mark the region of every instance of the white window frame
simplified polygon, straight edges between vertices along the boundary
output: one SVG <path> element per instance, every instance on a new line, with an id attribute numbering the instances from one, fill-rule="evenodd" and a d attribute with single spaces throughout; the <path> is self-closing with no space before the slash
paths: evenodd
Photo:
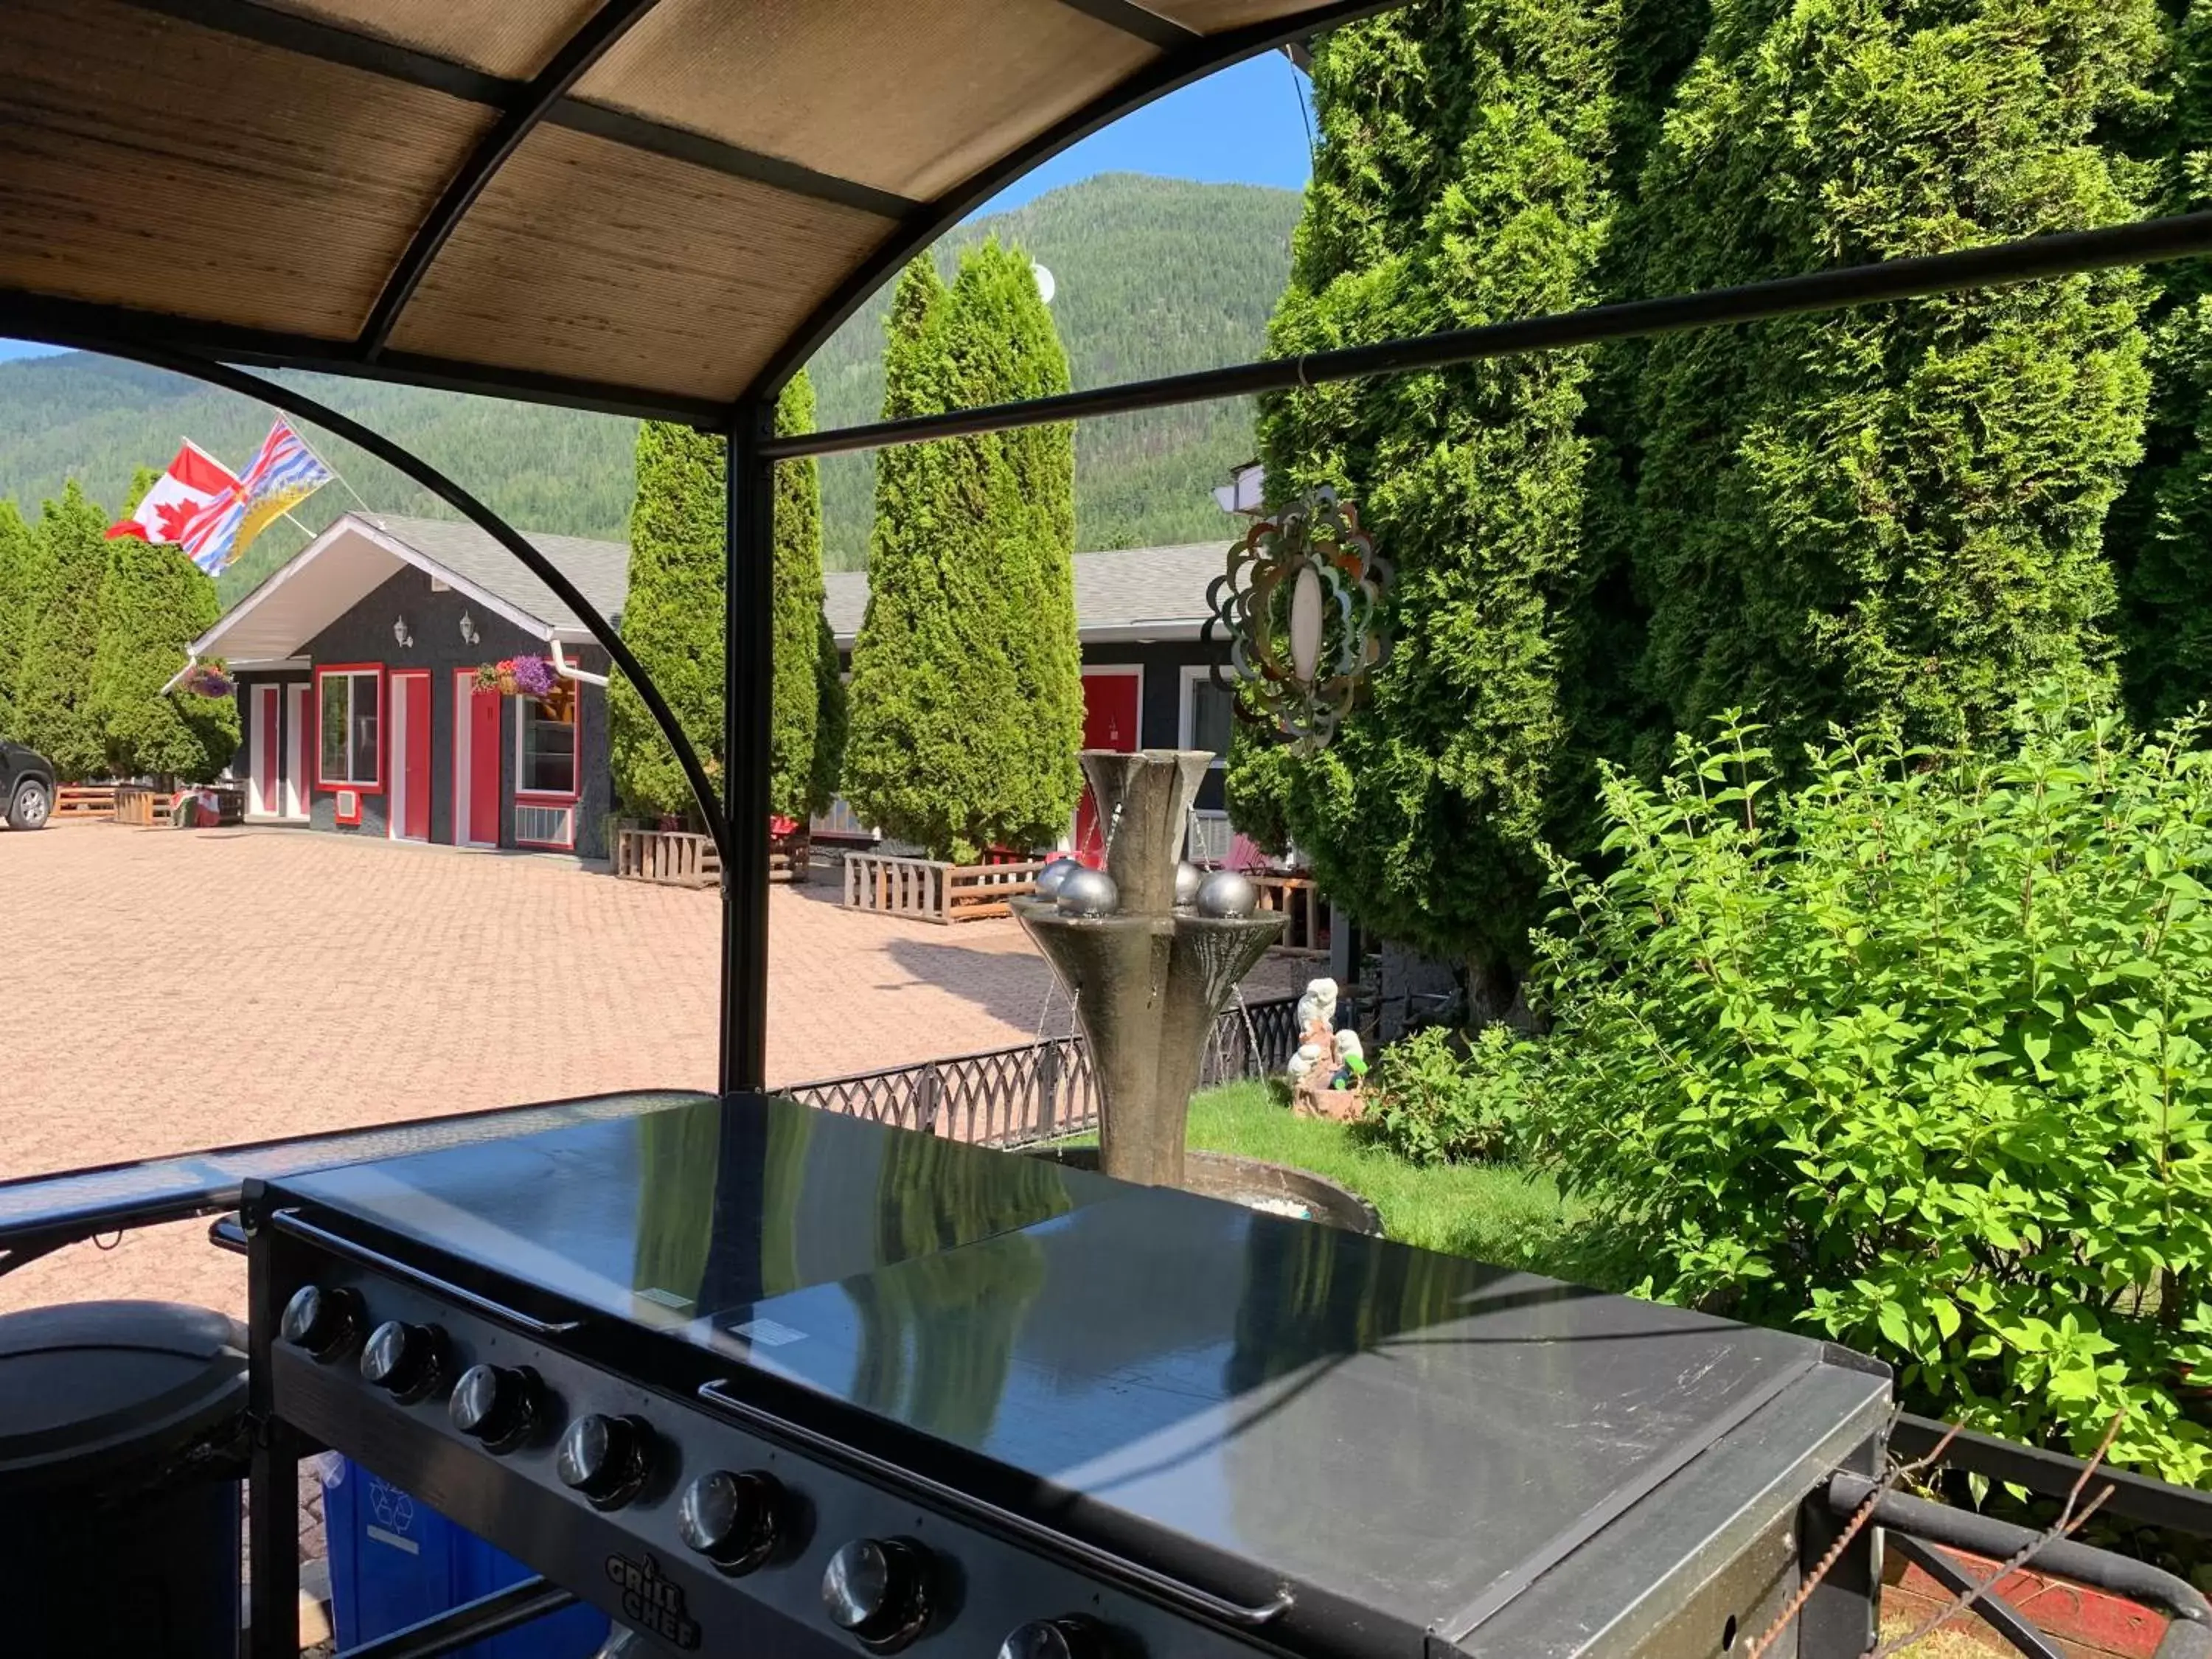
<path id="1" fill-rule="evenodd" d="M 580 799 L 582 778 L 581 757 L 581 687 L 574 690 L 574 717 L 571 725 L 572 787 L 566 791 L 526 787 L 527 738 L 536 700 L 526 697 L 515 698 L 514 794 L 517 801 L 542 805 L 575 805 Z"/>
<path id="2" fill-rule="evenodd" d="M 365 794 L 382 792 L 381 768 L 386 741 L 385 674 L 381 666 L 348 666 L 317 670 L 316 679 L 314 749 L 317 787 L 325 789 L 350 789 Z M 342 678 L 349 681 L 367 680 L 372 684 L 376 699 L 377 738 L 375 751 L 368 757 L 368 769 L 365 775 L 354 745 L 357 727 L 355 688 L 349 684 L 345 725 L 346 775 L 335 776 L 325 770 L 325 717 L 327 682 Z"/>
<path id="3" fill-rule="evenodd" d="M 1178 744 L 1187 750 L 1195 746 L 1195 687 L 1201 684 L 1211 684 L 1212 670 L 1210 665 L 1185 665 L 1181 668 L 1178 705 Z M 1218 771 L 1226 769 L 1226 751 L 1214 754 L 1208 770 Z"/>

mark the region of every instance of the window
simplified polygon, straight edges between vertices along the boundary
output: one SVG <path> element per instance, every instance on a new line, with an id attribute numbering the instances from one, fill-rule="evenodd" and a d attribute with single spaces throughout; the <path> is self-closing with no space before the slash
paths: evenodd
<path id="1" fill-rule="evenodd" d="M 1210 751 L 1214 757 L 1213 766 L 1225 766 L 1233 724 L 1233 692 L 1212 682 L 1209 671 L 1203 668 L 1186 669 L 1183 684 L 1182 738 L 1184 747 Z"/>
<path id="2" fill-rule="evenodd" d="M 546 699 L 520 698 L 518 793 L 574 796 L 577 792 L 577 734 L 574 685 L 563 682 Z"/>
<path id="3" fill-rule="evenodd" d="M 379 786 L 380 670 L 327 671 L 318 675 L 321 738 L 319 781 L 325 785 L 375 788 Z"/>

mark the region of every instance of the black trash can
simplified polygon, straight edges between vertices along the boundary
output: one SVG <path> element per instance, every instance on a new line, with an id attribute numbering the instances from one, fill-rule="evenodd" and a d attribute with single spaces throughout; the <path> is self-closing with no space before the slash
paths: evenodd
<path id="1" fill-rule="evenodd" d="M 240 1597 L 239 1480 L 244 1470 L 247 1334 L 235 1321 L 205 1309 L 161 1303 L 111 1302 L 57 1306 L 0 1316 L 0 1652 L 57 1659 L 131 1655 L 234 1659 L 238 1650 Z"/>

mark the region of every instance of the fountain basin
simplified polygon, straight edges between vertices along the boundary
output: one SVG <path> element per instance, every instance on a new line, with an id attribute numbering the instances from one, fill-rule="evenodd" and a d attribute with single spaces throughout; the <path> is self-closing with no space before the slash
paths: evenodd
<path id="1" fill-rule="evenodd" d="M 1176 1184 L 1184 1190 L 1237 1203 L 1267 1212 L 1310 1219 L 1351 1231 L 1375 1237 L 1384 1237 L 1384 1228 L 1376 1206 L 1357 1193 L 1311 1172 L 1267 1161 L 1190 1148 L 1185 1152 L 1183 1178 Z M 1027 1155 L 1046 1158 L 1068 1167 L 1097 1170 L 1101 1150 L 1096 1145 L 1062 1143 L 1023 1149 Z"/>

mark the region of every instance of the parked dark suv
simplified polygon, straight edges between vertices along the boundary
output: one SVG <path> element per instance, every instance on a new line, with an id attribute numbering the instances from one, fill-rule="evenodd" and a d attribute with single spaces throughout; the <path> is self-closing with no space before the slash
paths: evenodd
<path id="1" fill-rule="evenodd" d="M 52 767 L 45 758 L 26 746 L 0 740 L 0 813 L 13 830 L 33 830 L 44 828 L 49 821 L 55 798 L 56 785 Z"/>

